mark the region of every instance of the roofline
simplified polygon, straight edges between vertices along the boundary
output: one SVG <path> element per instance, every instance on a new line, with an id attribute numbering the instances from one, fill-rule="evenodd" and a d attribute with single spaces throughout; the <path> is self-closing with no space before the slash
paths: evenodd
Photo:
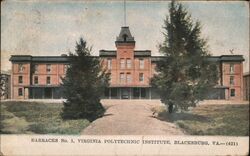
<path id="1" fill-rule="evenodd" d="M 52 62 L 68 62 L 69 56 L 41 56 L 23 55 L 11 55 L 9 61 L 14 62 Z M 216 60 L 210 60 L 212 61 L 219 62 L 217 61 L 224 62 L 241 62 L 245 60 L 243 57 L 243 55 L 223 55 L 219 56 L 208 56 L 208 58 L 213 58 Z M 99 55 L 100 56 L 95 56 L 91 55 L 90 57 L 98 58 L 99 57 L 109 57 L 116 56 L 116 50 L 103 50 L 103 49 L 99 51 Z M 148 52 L 148 54 L 144 54 L 138 55 L 134 54 L 135 57 L 149 57 L 157 59 L 161 59 L 167 57 L 165 56 L 151 56 L 151 50 L 135 50 L 134 52 L 140 53 L 141 52 Z M 100 54 L 102 52 L 111 52 L 111 54 Z M 13 58 L 15 57 L 19 58 L 19 59 L 14 60 Z M 230 58 L 237 57 L 233 59 L 227 59 L 228 57 Z M 50 60 L 45 60 L 47 59 L 52 59 Z M 56 58 L 54 61 L 53 58 Z M 159 61 L 157 60 L 152 60 L 155 61 Z M 43 61 L 42 59 L 43 57 L 44 59 Z M 23 57 L 21 58 L 18 57 Z M 37 58 L 38 60 L 36 60 Z M 40 58 L 41 60 L 39 60 Z"/>
<path id="2" fill-rule="evenodd" d="M 41 63 L 39 62 L 58 63 L 68 63 L 70 60 L 71 56 L 39 56 L 23 55 L 11 55 L 10 59 L 9 60 L 9 61 L 14 62 L 30 62 L 34 63 L 38 62 Z M 92 56 L 94 55 L 90 56 L 90 57 L 95 58 L 99 58 L 99 56 Z"/>

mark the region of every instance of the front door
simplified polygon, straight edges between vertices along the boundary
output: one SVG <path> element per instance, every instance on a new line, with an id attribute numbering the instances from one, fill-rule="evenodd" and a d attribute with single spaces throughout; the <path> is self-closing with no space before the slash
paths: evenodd
<path id="1" fill-rule="evenodd" d="M 122 88 L 121 91 L 121 98 L 124 99 L 129 99 L 129 88 Z"/>
<path id="2" fill-rule="evenodd" d="M 52 88 L 45 88 L 44 91 L 44 98 L 47 99 L 52 99 Z"/>

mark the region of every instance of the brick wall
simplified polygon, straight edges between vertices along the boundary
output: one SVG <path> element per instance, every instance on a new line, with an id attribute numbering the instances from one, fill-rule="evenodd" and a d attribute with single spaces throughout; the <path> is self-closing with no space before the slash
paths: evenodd
<path id="1" fill-rule="evenodd" d="M 223 62 L 222 65 L 222 85 L 229 87 L 230 88 L 226 91 L 229 92 L 225 94 L 227 95 L 226 97 L 231 100 L 242 100 L 243 98 L 243 87 L 242 89 L 243 83 L 243 67 L 242 63 L 238 62 Z M 235 96 L 233 96 L 232 97 L 231 92 L 234 88 L 235 92 Z M 233 77 L 233 83 L 230 83 L 230 77 Z M 233 66 L 233 70 L 231 73 L 230 69 L 230 66 Z"/>
<path id="2" fill-rule="evenodd" d="M 47 63 L 51 65 L 51 71 L 47 73 L 46 67 L 47 69 L 47 64 L 41 63 L 36 63 L 34 64 L 22 62 L 20 63 L 13 63 L 12 66 L 12 93 L 12 98 L 15 99 L 28 99 L 29 95 L 29 92 L 27 87 L 31 85 L 48 85 L 47 82 L 47 77 L 50 77 L 50 85 L 60 85 L 61 81 L 61 77 L 65 77 L 65 71 L 64 64 L 60 63 Z M 37 72 L 33 72 L 32 69 L 33 69 L 35 64 L 37 65 Z M 38 76 L 38 84 L 35 84 L 34 80 L 36 76 L 37 78 Z M 23 70 L 19 72 L 20 64 L 22 64 L 23 68 Z M 22 76 L 22 83 L 19 82 L 19 76 Z M 19 90 L 22 89 L 22 95 L 20 95 Z"/>
<path id="3" fill-rule="evenodd" d="M 12 94 L 12 98 L 17 99 L 25 99 L 29 96 L 24 94 L 25 93 L 24 86 L 26 86 L 30 85 L 30 63 L 20 62 L 21 63 L 16 63 L 12 64 Z M 20 75 L 22 77 L 22 81 L 20 84 L 19 79 Z M 20 72 L 19 70 L 20 66 L 22 66 L 22 70 Z M 22 94 L 20 94 L 19 95 L 18 90 L 21 90 Z"/>
<path id="4" fill-rule="evenodd" d="M 151 72 L 151 59 L 148 57 L 134 57 L 134 45 L 121 45 L 117 46 L 117 56 L 115 57 L 107 57 L 103 59 L 103 65 L 106 70 L 111 74 L 111 87 L 114 86 L 128 86 L 126 87 L 133 86 L 149 86 L 149 81 L 152 75 Z M 144 68 L 140 70 L 139 62 L 140 64 L 140 59 L 142 59 L 144 63 Z M 143 73 L 144 81 L 142 82 L 139 81 L 139 77 L 140 73 Z M 131 59 L 131 67 L 127 69 L 127 59 Z M 121 73 L 125 74 L 124 75 L 124 83 L 120 82 Z M 108 70 L 108 60 L 111 60 L 112 64 L 111 63 L 112 68 Z M 126 80 L 128 73 L 131 77 L 131 82 L 127 82 Z M 121 69 L 121 60 L 123 59 L 125 63 L 124 64 L 125 68 Z"/>

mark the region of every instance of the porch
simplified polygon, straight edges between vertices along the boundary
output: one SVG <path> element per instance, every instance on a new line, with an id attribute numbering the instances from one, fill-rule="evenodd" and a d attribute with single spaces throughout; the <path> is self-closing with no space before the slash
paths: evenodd
<path id="1" fill-rule="evenodd" d="M 159 98 L 155 92 L 154 92 L 152 88 L 148 87 L 109 87 L 111 88 L 106 88 L 104 94 L 103 99 L 159 99 Z"/>
<path id="2" fill-rule="evenodd" d="M 62 99 L 63 97 L 62 90 L 61 92 L 61 87 L 59 86 L 31 86 L 27 87 L 29 94 L 29 99 Z"/>

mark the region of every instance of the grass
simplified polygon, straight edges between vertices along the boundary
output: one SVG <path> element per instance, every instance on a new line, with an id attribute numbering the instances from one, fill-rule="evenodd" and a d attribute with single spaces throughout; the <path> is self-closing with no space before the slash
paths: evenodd
<path id="1" fill-rule="evenodd" d="M 158 118 L 165 121 L 172 122 L 176 124 L 186 132 L 191 135 L 211 135 L 234 136 L 249 136 L 249 104 L 236 104 L 234 105 L 230 104 L 228 105 L 200 105 L 187 112 L 176 113 L 172 114 L 168 114 L 165 109 L 161 109 L 158 113 Z"/>
<path id="2" fill-rule="evenodd" d="M 62 120 L 60 115 L 63 105 L 59 103 L 49 103 L 27 102 L 19 102 L 10 101 L 6 102 L 1 102 L 1 118 L 0 133 L 3 134 L 79 134 L 83 129 L 89 125 L 89 121 L 85 119 L 71 120 Z"/>

